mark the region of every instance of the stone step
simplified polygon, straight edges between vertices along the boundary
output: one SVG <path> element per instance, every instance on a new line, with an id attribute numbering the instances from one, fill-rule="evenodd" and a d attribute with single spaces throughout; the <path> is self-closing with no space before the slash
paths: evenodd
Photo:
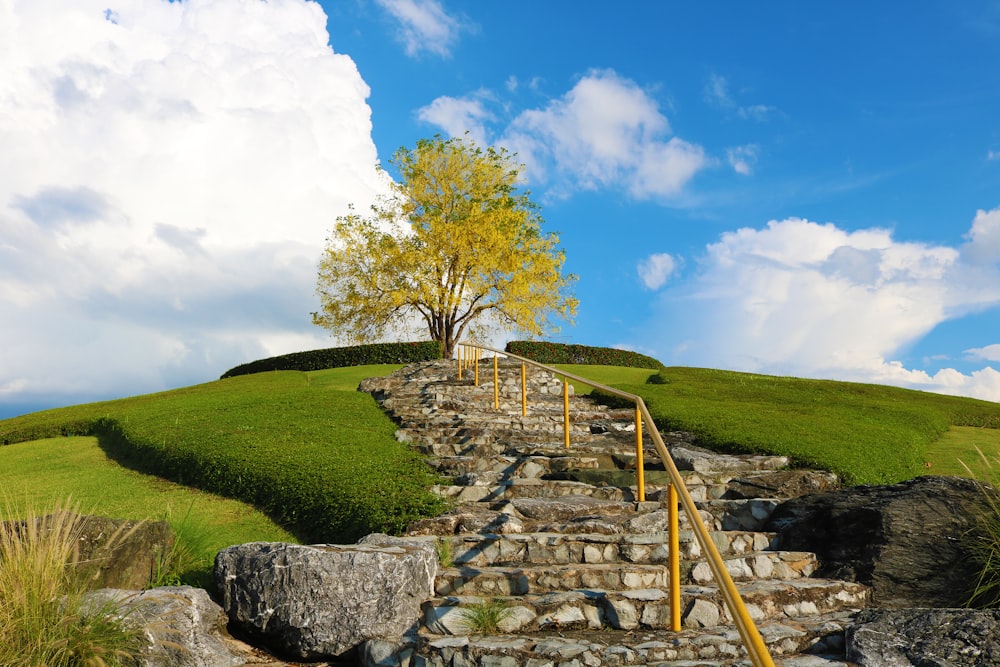
<path id="1" fill-rule="evenodd" d="M 496 534 L 536 532 L 620 534 L 664 531 L 668 529 L 668 511 L 657 501 L 638 503 L 603 499 L 590 496 L 565 496 L 553 498 L 518 498 L 491 503 L 483 502 L 463 504 L 439 516 L 415 521 L 407 529 L 407 535 L 447 535 L 481 532 Z M 770 514 L 781 501 L 774 499 L 750 499 L 746 500 L 710 501 L 707 508 L 699 510 L 700 519 L 710 531 L 740 531 L 761 532 Z M 680 529 L 690 528 L 689 517 L 682 510 L 678 516 Z"/>
<path id="2" fill-rule="evenodd" d="M 461 505 L 439 516 L 415 521 L 407 527 L 406 536 L 444 536 L 471 533 L 501 534 L 540 533 L 586 534 L 593 533 L 611 535 L 664 531 L 668 529 L 668 511 L 660 508 L 658 503 L 623 503 L 587 498 L 592 504 L 583 503 L 578 499 L 523 499 L 504 502 L 491 506 L 484 503 Z M 573 500 L 572 504 L 565 508 L 565 515 L 560 515 L 560 508 L 552 506 L 568 500 Z M 706 512 L 700 515 L 709 526 L 716 522 L 713 516 Z M 680 528 L 684 529 L 687 523 L 681 514 Z M 515 509 L 515 504 L 519 505 L 530 517 Z M 535 505 L 528 507 L 529 501 Z"/>
<path id="3" fill-rule="evenodd" d="M 632 667 L 721 667 L 746 666 L 748 661 L 737 630 L 733 627 L 719 627 L 711 629 L 690 629 L 677 633 L 661 630 L 561 630 L 557 633 L 496 634 L 488 635 L 442 635 L 427 633 L 411 635 L 395 641 L 373 640 L 361 650 L 361 664 L 365 667 L 393 667 L 404 664 L 421 664 L 430 667 L 521 667 L 618 665 Z M 759 626 L 760 634 L 775 662 L 783 667 L 849 667 L 844 658 L 844 634 L 853 614 L 848 612 L 838 612 L 796 621 L 788 620 L 765 623 Z"/>
<path id="4" fill-rule="evenodd" d="M 591 433 L 583 427 L 571 427 L 571 446 L 568 451 L 565 447 L 563 424 L 551 423 L 544 428 L 522 429 L 478 427 L 469 425 L 424 427 L 404 425 L 396 431 L 396 440 L 410 444 L 419 451 L 431 455 L 441 455 L 479 453 L 469 449 L 468 445 L 490 445 L 501 443 L 507 446 L 501 449 L 486 450 L 482 453 L 488 456 L 494 451 L 516 455 L 532 455 L 531 449 L 539 448 L 539 455 L 564 456 L 568 454 L 608 454 L 625 453 L 635 456 L 634 438 Z M 445 445 L 463 446 L 452 451 L 446 450 Z M 649 448 L 649 455 L 658 461 L 654 448 Z"/>
<path id="5" fill-rule="evenodd" d="M 670 625 L 670 597 L 663 586 L 611 590 L 591 586 L 573 589 L 512 595 L 496 594 L 473 594 L 463 591 L 434 598 L 424 604 L 423 626 L 429 632 L 437 634 L 463 634 L 470 631 L 470 618 L 485 607 L 493 606 L 500 618 L 499 629 L 506 633 L 536 632 L 548 629 L 667 629 Z M 757 622 L 794 619 L 863 608 L 869 598 L 865 586 L 849 582 L 817 579 L 801 579 L 796 581 L 762 580 L 737 584 L 751 617 Z M 681 589 L 681 621 L 684 628 L 708 628 L 733 623 L 716 586 L 683 585 Z"/>
<path id="6" fill-rule="evenodd" d="M 542 479 L 538 478 L 516 478 L 495 486 L 434 485 L 430 490 L 445 499 L 461 502 L 490 502 L 526 498 L 558 498 L 568 496 L 583 496 L 615 501 L 635 502 L 635 493 L 634 489 L 608 486 L 596 486 L 580 482 Z"/>
<path id="7" fill-rule="evenodd" d="M 550 564 L 557 565 L 585 563 L 618 562 L 664 564 L 668 558 L 668 532 L 660 531 L 635 534 L 564 533 L 521 533 L 504 535 L 479 533 L 440 537 L 436 541 L 445 565 L 485 566 L 523 564 Z M 710 532 L 715 547 L 723 557 L 744 556 L 763 551 L 775 551 L 777 539 L 775 533 L 726 531 Z M 680 530 L 678 536 L 680 559 L 689 561 L 701 559 L 704 553 L 691 530 Z"/>
<path id="8" fill-rule="evenodd" d="M 517 595 L 592 587 L 610 590 L 650 586 L 663 587 L 668 580 L 666 545 L 647 550 L 639 549 L 624 555 L 651 554 L 658 559 L 638 561 L 622 558 L 617 544 L 584 543 L 556 546 L 556 560 L 546 560 L 541 557 L 550 550 L 539 549 L 527 554 L 527 560 L 513 560 L 501 555 L 500 549 L 478 549 L 462 551 L 439 573 L 436 585 L 438 595 Z M 814 553 L 787 551 L 757 551 L 744 554 L 723 556 L 725 567 L 734 581 L 749 581 L 769 579 L 792 580 L 810 576 L 819 567 Z M 681 582 L 708 585 L 714 580 L 706 561 L 686 559 L 680 562 Z M 527 552 L 535 543 L 521 543 Z"/>
<path id="9" fill-rule="evenodd" d="M 515 596 L 590 588 L 616 591 L 668 587 L 667 569 L 661 565 L 622 563 L 605 564 L 590 565 L 497 567 L 453 567 L 440 570 L 435 581 L 435 593 L 439 596 L 467 595 L 476 596 Z"/>

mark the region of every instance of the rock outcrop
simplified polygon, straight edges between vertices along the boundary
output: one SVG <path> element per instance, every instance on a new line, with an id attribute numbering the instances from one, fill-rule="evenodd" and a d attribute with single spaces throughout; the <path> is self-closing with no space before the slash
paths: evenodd
<path id="1" fill-rule="evenodd" d="M 860 612 L 847 632 L 847 658 L 864 667 L 980 667 L 1000 664 L 1000 610 L 976 611 L 964 609 L 922 609 L 900 610 L 871 609 Z"/>
<path id="2" fill-rule="evenodd" d="M 863 583 L 871 588 L 874 605 L 887 608 L 940 607 L 960 607 L 969 600 L 978 575 L 975 563 L 970 560 L 964 541 L 977 513 L 986 509 L 984 492 L 978 482 L 956 477 L 922 477 L 890 486 L 859 486 L 838 491 L 809 495 L 785 501 L 772 514 L 765 530 L 777 531 L 781 548 L 816 552 L 821 563 L 816 575 Z"/>
<path id="3" fill-rule="evenodd" d="M 214 572 L 216 584 L 222 596 L 222 605 L 232 624 L 242 632 L 285 654 L 304 659 L 317 659 L 341 656 L 352 651 L 365 641 L 382 636 L 397 636 L 406 633 L 421 616 L 421 603 L 433 595 L 434 580 L 437 573 L 437 556 L 433 548 L 388 539 L 378 544 L 302 546 L 282 543 L 252 543 L 230 547 L 217 554 Z"/>

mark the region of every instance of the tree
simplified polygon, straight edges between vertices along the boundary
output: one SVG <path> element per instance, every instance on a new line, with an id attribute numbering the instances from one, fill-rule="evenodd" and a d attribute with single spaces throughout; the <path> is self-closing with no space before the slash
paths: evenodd
<path id="1" fill-rule="evenodd" d="M 352 211 L 337 218 L 320 263 L 317 284 L 322 310 L 313 314 L 313 323 L 360 342 L 376 340 L 414 320 L 425 322 L 431 338 L 442 343 L 447 358 L 464 335 L 480 336 L 491 326 L 535 336 L 558 330 L 552 316 L 571 322 L 578 302 L 568 290 L 577 277 L 561 274 L 564 258 L 556 233 L 542 233 L 542 219 L 528 192 L 517 189 L 518 167 L 505 149 L 481 149 L 467 138 L 435 138 L 420 140 L 414 150 L 399 148 L 390 162 L 399 170 L 401 182 L 393 182 L 391 195 L 377 202 L 366 217 Z"/>

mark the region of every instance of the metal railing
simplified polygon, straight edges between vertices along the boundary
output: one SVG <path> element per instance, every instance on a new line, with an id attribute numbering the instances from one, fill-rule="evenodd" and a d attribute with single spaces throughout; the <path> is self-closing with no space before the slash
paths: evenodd
<path id="1" fill-rule="evenodd" d="M 522 415 L 527 415 L 527 364 L 563 377 L 564 436 L 565 446 L 570 448 L 570 433 L 568 380 L 583 384 L 608 394 L 634 402 L 635 409 L 637 500 L 643 503 L 645 496 L 642 427 L 644 422 L 671 481 L 668 487 L 668 557 L 671 629 L 679 632 L 681 627 L 678 518 L 678 504 L 682 505 L 690 521 L 693 531 L 754 667 L 774 667 L 774 663 L 761 636 L 744 603 L 704 522 L 643 400 L 640 396 L 619 390 L 520 356 L 479 344 L 461 344 L 457 350 L 458 378 L 462 379 L 463 371 L 471 366 L 474 370 L 475 382 L 479 386 L 479 366 L 482 351 L 493 352 L 494 409 L 499 409 L 498 355 L 521 361 L 521 397 Z"/>

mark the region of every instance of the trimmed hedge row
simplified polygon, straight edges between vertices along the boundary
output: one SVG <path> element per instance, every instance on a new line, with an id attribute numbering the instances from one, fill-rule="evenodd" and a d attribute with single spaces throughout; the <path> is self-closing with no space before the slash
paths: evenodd
<path id="1" fill-rule="evenodd" d="M 545 364 L 578 364 L 615 366 L 657 369 L 663 369 L 664 365 L 654 358 L 631 351 L 602 347 L 592 347 L 582 345 L 532 341 L 510 341 L 505 348 L 505 351 Z"/>
<path id="2" fill-rule="evenodd" d="M 351 543 L 370 532 L 400 533 L 411 521 L 441 512 L 443 502 L 427 489 L 439 481 L 419 455 L 393 437 L 396 426 L 367 394 L 327 389 L 292 372 L 236 378 L 226 383 L 211 383 L 187 395 L 180 391 L 95 421 L 90 429 L 107 452 L 119 463 L 175 482 L 249 502 L 295 534 L 304 543 Z"/>
<path id="3" fill-rule="evenodd" d="M 220 379 L 262 372 L 287 370 L 302 371 L 312 371 L 351 366 L 383 364 L 402 364 L 439 359 L 443 356 L 442 344 L 436 340 L 417 342 L 385 343 L 321 349 L 282 355 L 259 360 L 237 366 L 225 372 Z"/>

